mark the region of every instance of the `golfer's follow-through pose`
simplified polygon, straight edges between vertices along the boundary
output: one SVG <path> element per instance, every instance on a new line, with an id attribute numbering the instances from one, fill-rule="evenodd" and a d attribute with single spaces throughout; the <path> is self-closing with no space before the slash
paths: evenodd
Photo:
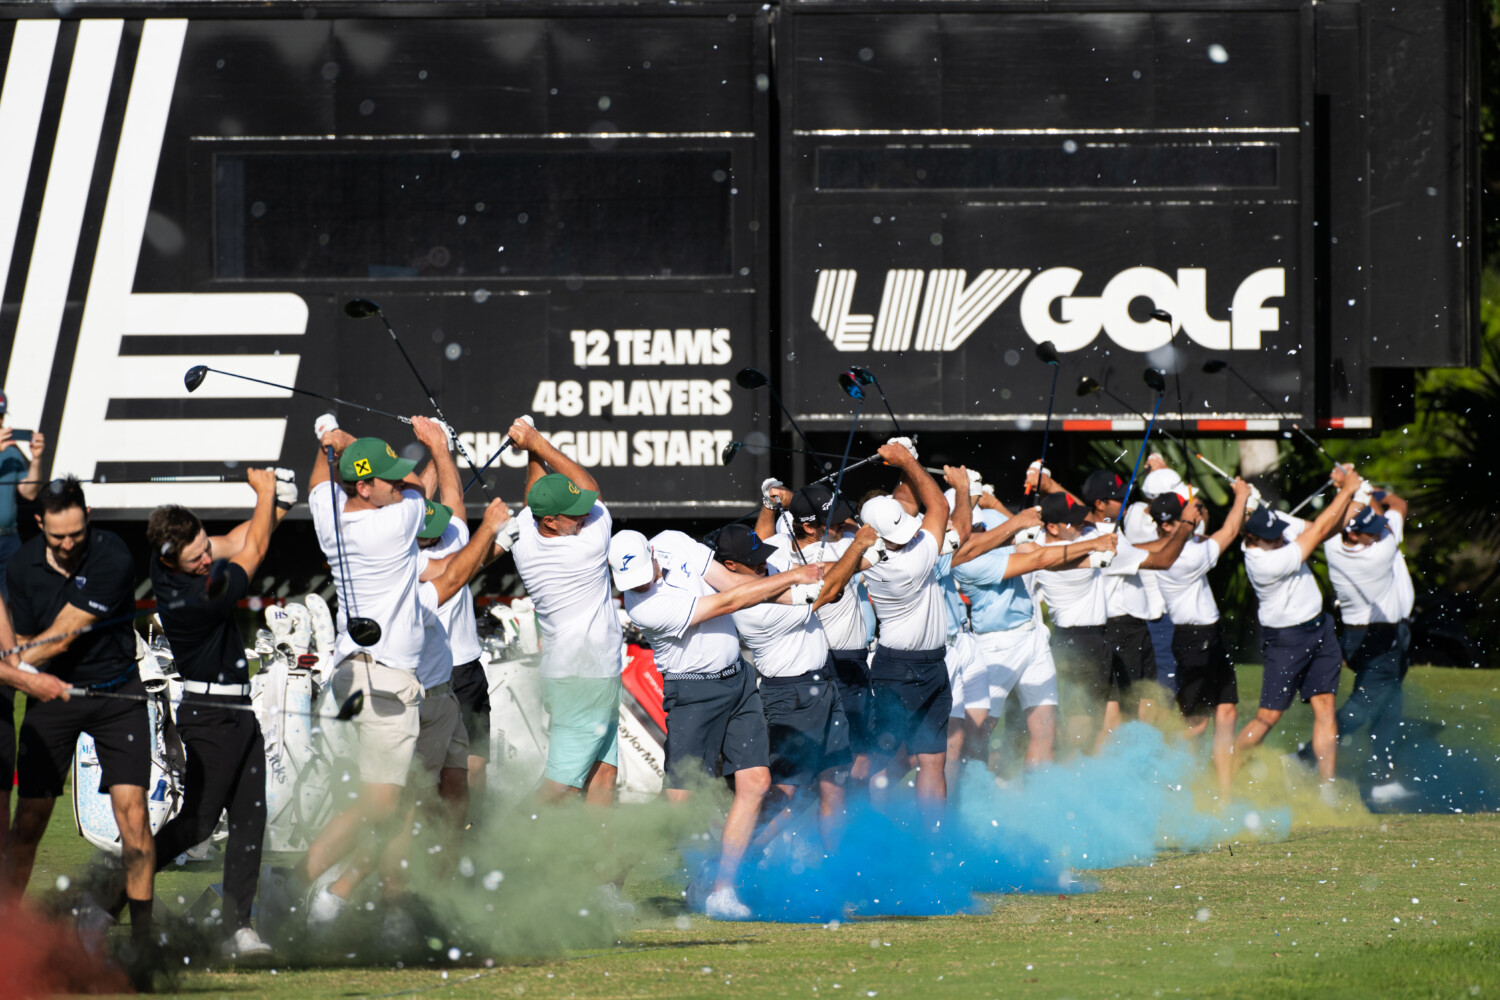
<path id="1" fill-rule="evenodd" d="M 224 858 L 224 925 L 231 935 L 223 950 L 233 958 L 270 952 L 251 926 L 251 910 L 257 889 L 266 818 L 266 757 L 262 730 L 254 713 L 223 707 L 225 703 L 250 706 L 249 670 L 234 613 L 268 548 L 273 529 L 296 501 L 296 484 L 268 469 L 249 469 L 245 478 L 257 496 L 253 516 L 224 536 L 208 536 L 196 514 L 180 505 L 156 508 L 147 523 L 147 538 L 152 554 L 149 570 L 162 621 L 185 692 L 175 720 L 188 756 L 183 810 L 157 833 L 155 849 L 157 871 L 212 834 L 221 813 L 227 808 L 229 833 Z M 226 592 L 211 598 L 205 590 L 210 566 L 218 559 L 228 559 Z"/>
<path id="2" fill-rule="evenodd" d="M 425 520 L 426 501 L 413 474 L 415 462 L 399 458 L 385 440 L 354 437 L 336 428 L 321 434 L 322 445 L 334 449 L 343 486 L 330 482 L 322 452 L 318 455 L 309 486 L 308 501 L 320 545 L 334 573 L 339 600 L 335 666 L 329 682 L 335 699 L 341 703 L 358 691 L 364 694 L 363 708 L 353 721 L 359 744 L 360 791 L 356 802 L 326 825 L 307 851 L 300 874 L 309 884 L 351 851 L 366 825 L 385 840 L 398 810 L 419 735 L 422 688 L 416 675 L 425 637 L 424 615 L 419 597 L 418 534 Z M 445 432 L 429 418 L 412 417 L 413 432 L 432 454 L 447 453 Z M 312 899 L 308 912 L 311 921 L 332 920 L 343 901 L 325 888 Z M 370 618 L 380 626 L 380 639 L 367 647 L 359 646 L 350 635 L 350 618 Z M 342 531 L 342 555 L 336 527 Z"/>
<path id="3" fill-rule="evenodd" d="M 650 643 L 663 678 L 667 729 L 666 762 L 668 799 L 681 802 L 689 797 L 695 777 L 733 776 L 734 798 L 724 825 L 719 867 L 704 909 L 711 918 L 747 919 L 752 913 L 739 899 L 734 887 L 738 868 L 751 839 L 763 799 L 771 785 L 767 725 L 753 673 L 741 658 L 739 637 L 729 615 L 762 601 L 778 599 L 794 585 L 821 580 L 823 564 L 811 564 L 747 582 L 714 561 L 712 551 L 681 532 L 662 532 L 649 541 L 639 532 L 626 530 L 614 535 L 607 554 L 615 586 L 623 593 L 624 609 Z"/>
<path id="4" fill-rule="evenodd" d="M 612 521 L 593 476 L 561 452 L 523 418 L 510 428 L 509 437 L 529 453 L 526 505 L 518 516 L 519 529 L 512 553 L 527 592 L 535 604 L 543 639 L 541 667 L 543 694 L 552 721 L 543 797 L 557 800 L 581 790 L 592 804 L 613 803 L 617 776 L 618 715 L 621 692 L 621 629 L 611 593 L 607 558 Z"/>
<path id="5" fill-rule="evenodd" d="M 37 848 L 65 782 L 80 732 L 93 736 L 101 768 L 100 793 L 109 795 L 120 834 L 133 942 L 140 949 L 148 940 L 153 891 L 154 853 L 146 795 L 151 769 L 151 735 L 143 685 L 137 668 L 135 635 L 128 617 L 135 608 L 135 574 L 130 552 L 115 534 L 92 527 L 82 487 L 75 478 L 51 482 L 40 494 L 39 535 L 26 543 L 7 565 L 14 627 L 20 642 L 58 638 L 26 651 L 0 678 L 28 694 L 18 749 L 19 798 L 11 838 L 11 890 L 20 895 L 29 880 Z M 141 698 L 68 697 L 69 687 Z M 123 620 L 82 635 L 68 634 L 122 614 Z"/>

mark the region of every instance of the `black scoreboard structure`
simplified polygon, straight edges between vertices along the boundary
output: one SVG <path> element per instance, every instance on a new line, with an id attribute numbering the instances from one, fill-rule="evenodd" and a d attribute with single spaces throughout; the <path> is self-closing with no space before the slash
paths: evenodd
<path id="1" fill-rule="evenodd" d="M 1474 6 L 1463 2 L 1116 1 L 476 3 L 84 3 L 0 5 L 0 333 L 10 425 L 48 433 L 48 472 L 95 479 L 90 499 L 103 515 L 137 520 L 167 500 L 223 513 L 247 506 L 243 485 L 135 483 L 151 476 L 212 475 L 255 463 L 311 469 L 313 419 L 331 405 L 281 385 L 401 413 L 428 412 L 427 399 L 379 321 L 346 316 L 348 299 L 378 301 L 470 452 L 487 459 L 522 412 L 596 472 L 618 517 L 719 516 L 753 503 L 761 477 L 793 466 L 757 445 L 796 443 L 770 392 L 736 385 L 735 372 L 754 366 L 820 444 L 840 443 L 853 411 L 835 376 L 854 365 L 873 371 L 906 431 L 984 440 L 1041 429 L 1051 374 L 1033 355 L 1043 341 L 1060 353 L 1059 432 L 1138 434 L 1148 363 L 1180 374 L 1163 419 L 1197 434 L 1277 435 L 1295 424 L 1356 433 L 1408 418 L 1414 368 L 1470 364 L 1476 350 L 1479 250 Z M 343 406 L 346 427 L 409 445 L 406 427 Z M 523 457 L 504 454 L 487 475 L 499 494 L 516 500 Z M 1269 407 L 1237 380 L 1201 371 L 1209 359 L 1224 359 L 1275 403 Z M 1133 406 L 1070 391 L 1084 375 L 1102 381 Z M 189 395 L 182 376 L 199 363 L 217 370 Z M 719 456 L 732 440 L 749 444 L 730 467 Z"/>

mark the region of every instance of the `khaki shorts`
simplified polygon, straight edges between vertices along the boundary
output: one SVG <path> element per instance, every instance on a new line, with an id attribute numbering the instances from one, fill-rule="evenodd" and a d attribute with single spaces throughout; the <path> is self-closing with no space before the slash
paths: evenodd
<path id="1" fill-rule="evenodd" d="M 367 654 L 357 652 L 339 663 L 333 672 L 330 683 L 336 702 L 341 705 L 355 691 L 365 692 L 364 706 L 353 721 L 359 746 L 360 780 L 366 783 L 404 786 L 412 764 L 418 738 L 423 690 L 414 673 L 380 664 Z"/>
<path id="2" fill-rule="evenodd" d="M 442 769 L 466 770 L 469 751 L 469 738 L 463 722 L 462 709 L 450 683 L 445 683 L 426 690 L 420 709 L 420 729 L 417 737 L 412 770 L 423 777 L 430 787 L 437 785 Z"/>

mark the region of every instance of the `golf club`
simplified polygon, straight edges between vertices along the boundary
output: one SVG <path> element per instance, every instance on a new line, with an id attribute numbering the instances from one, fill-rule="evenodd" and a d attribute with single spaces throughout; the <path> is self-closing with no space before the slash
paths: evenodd
<path id="1" fill-rule="evenodd" d="M 472 487 L 489 468 L 492 463 L 503 453 L 516 443 L 508 435 L 495 452 L 474 474 L 463 489 L 466 494 Z M 533 426 L 534 422 L 530 415 L 523 415 L 520 419 Z M 488 497 L 489 493 L 487 489 L 484 494 Z"/>
<path id="2" fill-rule="evenodd" d="M 1168 344 L 1172 349 L 1173 379 L 1179 418 L 1179 431 L 1185 438 L 1189 432 L 1182 400 L 1180 376 L 1181 366 L 1178 362 L 1175 345 L 1175 335 L 1177 331 L 1171 314 L 1163 309 L 1158 308 L 1151 311 L 1150 318 L 1167 324 L 1169 331 L 1169 339 Z M 1185 469 L 1189 482 L 1194 477 L 1190 463 Z M 1163 435 L 1176 442 L 1186 453 L 1186 446 L 1176 439 L 1170 437 L 1164 430 Z M 1196 484 L 1201 491 L 1201 484 Z"/>
<path id="3" fill-rule="evenodd" d="M 1141 449 L 1122 497 L 1122 510 L 1124 504 L 1128 504 L 1133 485 L 1149 445 L 1149 440 L 1162 400 L 1166 386 L 1164 375 L 1158 369 L 1147 367 L 1143 373 L 1143 379 L 1147 385 L 1157 393 L 1156 402 L 1147 426 Z"/>
<path id="4" fill-rule="evenodd" d="M 876 375 L 871 371 L 865 368 L 854 366 L 848 370 L 849 374 L 853 375 L 860 385 L 874 385 L 893 423 L 896 432 L 895 436 L 905 436 L 903 431 Z"/>
<path id="5" fill-rule="evenodd" d="M 105 476 L 75 480 L 80 483 L 112 484 L 185 483 L 211 483 L 246 482 L 243 474 L 176 475 L 145 477 L 123 477 L 117 478 Z M 30 480 L 18 481 L 14 485 L 41 483 L 57 483 L 62 481 L 59 477 L 49 480 Z"/>
<path id="6" fill-rule="evenodd" d="M 1272 401 L 1242 375 L 1227 361 L 1220 359 L 1211 359 L 1202 366 L 1203 373 L 1212 374 L 1227 371 L 1241 382 L 1275 414 L 1280 412 L 1276 404 Z M 1297 423 L 1291 423 L 1292 429 L 1332 462 L 1338 464 L 1336 459 L 1315 439 Z"/>
<path id="7" fill-rule="evenodd" d="M 99 697 L 148 703 L 154 700 L 155 694 L 138 694 L 73 687 L 68 690 L 70 697 Z M 364 703 L 364 691 L 356 690 L 341 704 L 337 713 L 331 717 L 334 721 L 352 721 L 360 712 Z M 205 706 L 256 713 L 258 706 L 221 701 L 195 699 L 191 704 L 195 706 Z M 282 709 L 282 711 L 311 718 L 331 718 L 314 711 L 300 711 L 292 709 Z"/>
<path id="8" fill-rule="evenodd" d="M 1304 499 L 1288 512 L 1289 515 L 1295 515 L 1301 510 L 1312 502 L 1324 492 L 1329 486 L 1334 485 L 1331 478 L 1322 484 L 1312 493 Z"/>
<path id="9" fill-rule="evenodd" d="M 408 417 L 309 390 L 279 384 L 260 379 L 202 365 L 196 365 L 187 370 L 184 377 L 184 384 L 189 393 L 196 391 L 210 372 L 244 380 L 291 392 L 309 396 L 392 419 L 410 425 L 412 420 Z"/>
<path id="10" fill-rule="evenodd" d="M 1194 456 L 1207 467 L 1228 482 L 1233 482 L 1234 477 L 1199 453 L 1193 452 Z"/>
<path id="11" fill-rule="evenodd" d="M 134 610 L 128 613 L 97 621 L 77 629 L 57 635 L 33 640 L 0 652 L 0 661 L 30 649 L 88 634 L 97 630 L 132 621 L 142 616 L 142 612 Z M 212 562 L 205 580 L 205 592 L 208 600 L 217 600 L 227 593 L 229 585 L 228 560 L 220 559 Z M 161 604 L 157 610 L 175 610 L 198 603 L 201 599 L 194 595 Z"/>
<path id="12" fill-rule="evenodd" d="M 834 486 L 825 527 L 825 533 L 830 530 L 834 512 L 837 508 L 841 490 L 842 481 L 866 396 L 860 386 L 858 378 L 849 370 L 838 375 L 838 383 L 846 395 L 857 401 L 856 409 L 838 474 Z"/>
<path id="13" fill-rule="evenodd" d="M 826 453 L 816 452 L 810 452 L 804 449 L 767 445 L 752 445 L 752 451 L 759 449 L 809 455 L 821 459 L 835 459 L 839 456 Z M 731 441 L 721 452 L 721 458 L 722 464 L 727 465 L 734 459 L 745 445 L 744 441 Z M 832 462 L 823 461 L 821 463 L 825 471 L 832 468 Z"/>
<path id="14" fill-rule="evenodd" d="M 1147 419 L 1146 415 L 1132 406 L 1093 378 L 1084 375 L 1075 393 L 1081 397 L 1097 392 L 1101 392 L 1143 420 Z M 1193 455 L 1227 480 L 1232 481 L 1232 478 L 1211 463 L 1199 453 L 1190 450 L 1182 440 L 1163 428 L 1162 435 L 1182 449 L 1185 455 Z"/>
<path id="15" fill-rule="evenodd" d="M 342 585 L 341 602 L 346 620 L 346 630 L 351 639 L 359 646 L 368 647 L 380 642 L 382 631 L 380 625 L 372 619 L 357 617 L 357 609 L 349 596 L 348 563 L 341 531 L 341 513 L 338 500 L 339 490 L 331 488 L 329 492 L 333 508 L 333 521 L 336 544 L 336 554 L 339 564 L 339 581 Z M 337 461 L 332 446 L 325 446 L 331 484 L 339 481 L 337 475 Z"/>
<path id="16" fill-rule="evenodd" d="M 781 400 L 766 374 L 752 367 L 744 367 L 735 374 L 735 381 L 740 387 L 746 389 L 767 388 L 771 396 L 786 417 L 790 424 L 809 452 L 816 453 L 816 449 L 800 428 L 790 411 Z"/>
<path id="17" fill-rule="evenodd" d="M 1039 479 L 1041 470 L 1045 469 L 1050 432 L 1050 425 L 1053 413 L 1059 368 L 1059 360 L 1054 344 L 1050 341 L 1043 341 L 1036 346 L 1035 353 L 1037 358 L 1052 368 L 1052 378 L 1040 460 L 1037 466 Z M 1024 494 L 1028 496 L 1033 488 L 1029 484 L 1024 487 Z"/>
<path id="18" fill-rule="evenodd" d="M 433 393 L 421 375 L 414 362 L 399 339 L 398 335 L 378 304 L 370 300 L 356 298 L 348 301 L 344 307 L 345 315 L 355 319 L 364 319 L 373 316 L 379 317 L 412 373 L 417 380 L 439 420 L 447 427 L 458 449 L 464 456 L 466 462 L 472 469 L 477 463 L 477 458 L 457 436 L 452 425 L 437 402 Z M 478 483 L 487 501 L 494 499 L 488 486 L 476 475 L 469 484 Z"/>

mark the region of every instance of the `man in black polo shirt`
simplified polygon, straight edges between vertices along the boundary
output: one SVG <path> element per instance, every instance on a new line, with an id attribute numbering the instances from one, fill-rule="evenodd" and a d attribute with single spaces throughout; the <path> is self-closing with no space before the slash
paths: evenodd
<path id="1" fill-rule="evenodd" d="M 224 536 L 208 536 L 196 514 L 175 504 L 155 509 L 145 530 L 152 553 L 150 573 L 163 624 L 185 692 L 175 720 L 187 751 L 187 774 L 183 810 L 156 835 L 156 870 L 212 834 L 221 812 L 227 808 L 229 829 L 224 865 L 224 926 L 231 933 L 223 948 L 230 958 L 269 953 L 270 949 L 250 926 L 251 908 L 256 894 L 266 819 L 266 757 L 262 731 L 254 713 L 224 707 L 224 702 L 249 706 L 249 674 L 242 640 L 233 614 L 266 552 L 272 532 L 296 499 L 295 484 L 279 482 L 271 469 L 249 469 L 245 478 L 257 495 L 253 516 Z M 211 600 L 206 590 L 210 565 L 227 558 L 227 592 Z"/>
<path id="2" fill-rule="evenodd" d="M 152 739 L 142 685 L 135 658 L 135 635 L 127 616 L 134 610 L 135 574 L 129 550 L 115 534 L 91 527 L 82 486 L 72 477 L 49 484 L 39 496 L 41 534 L 23 545 L 7 566 L 13 621 L 19 642 L 43 641 L 22 654 L 19 671 L 36 675 L 21 684 L 14 681 L 15 671 L 0 672 L 0 678 L 28 692 L 18 751 L 19 799 L 11 834 L 11 890 L 19 895 L 27 885 L 39 843 L 64 785 L 80 732 L 93 736 L 102 769 L 99 792 L 109 794 L 120 833 L 133 937 L 138 946 L 147 942 L 153 888 L 154 854 L 146 796 L 150 779 Z M 67 698 L 68 687 L 141 696 L 139 701 L 100 697 Z M 70 634 L 95 623 L 124 615 L 127 619 L 82 635 Z"/>

